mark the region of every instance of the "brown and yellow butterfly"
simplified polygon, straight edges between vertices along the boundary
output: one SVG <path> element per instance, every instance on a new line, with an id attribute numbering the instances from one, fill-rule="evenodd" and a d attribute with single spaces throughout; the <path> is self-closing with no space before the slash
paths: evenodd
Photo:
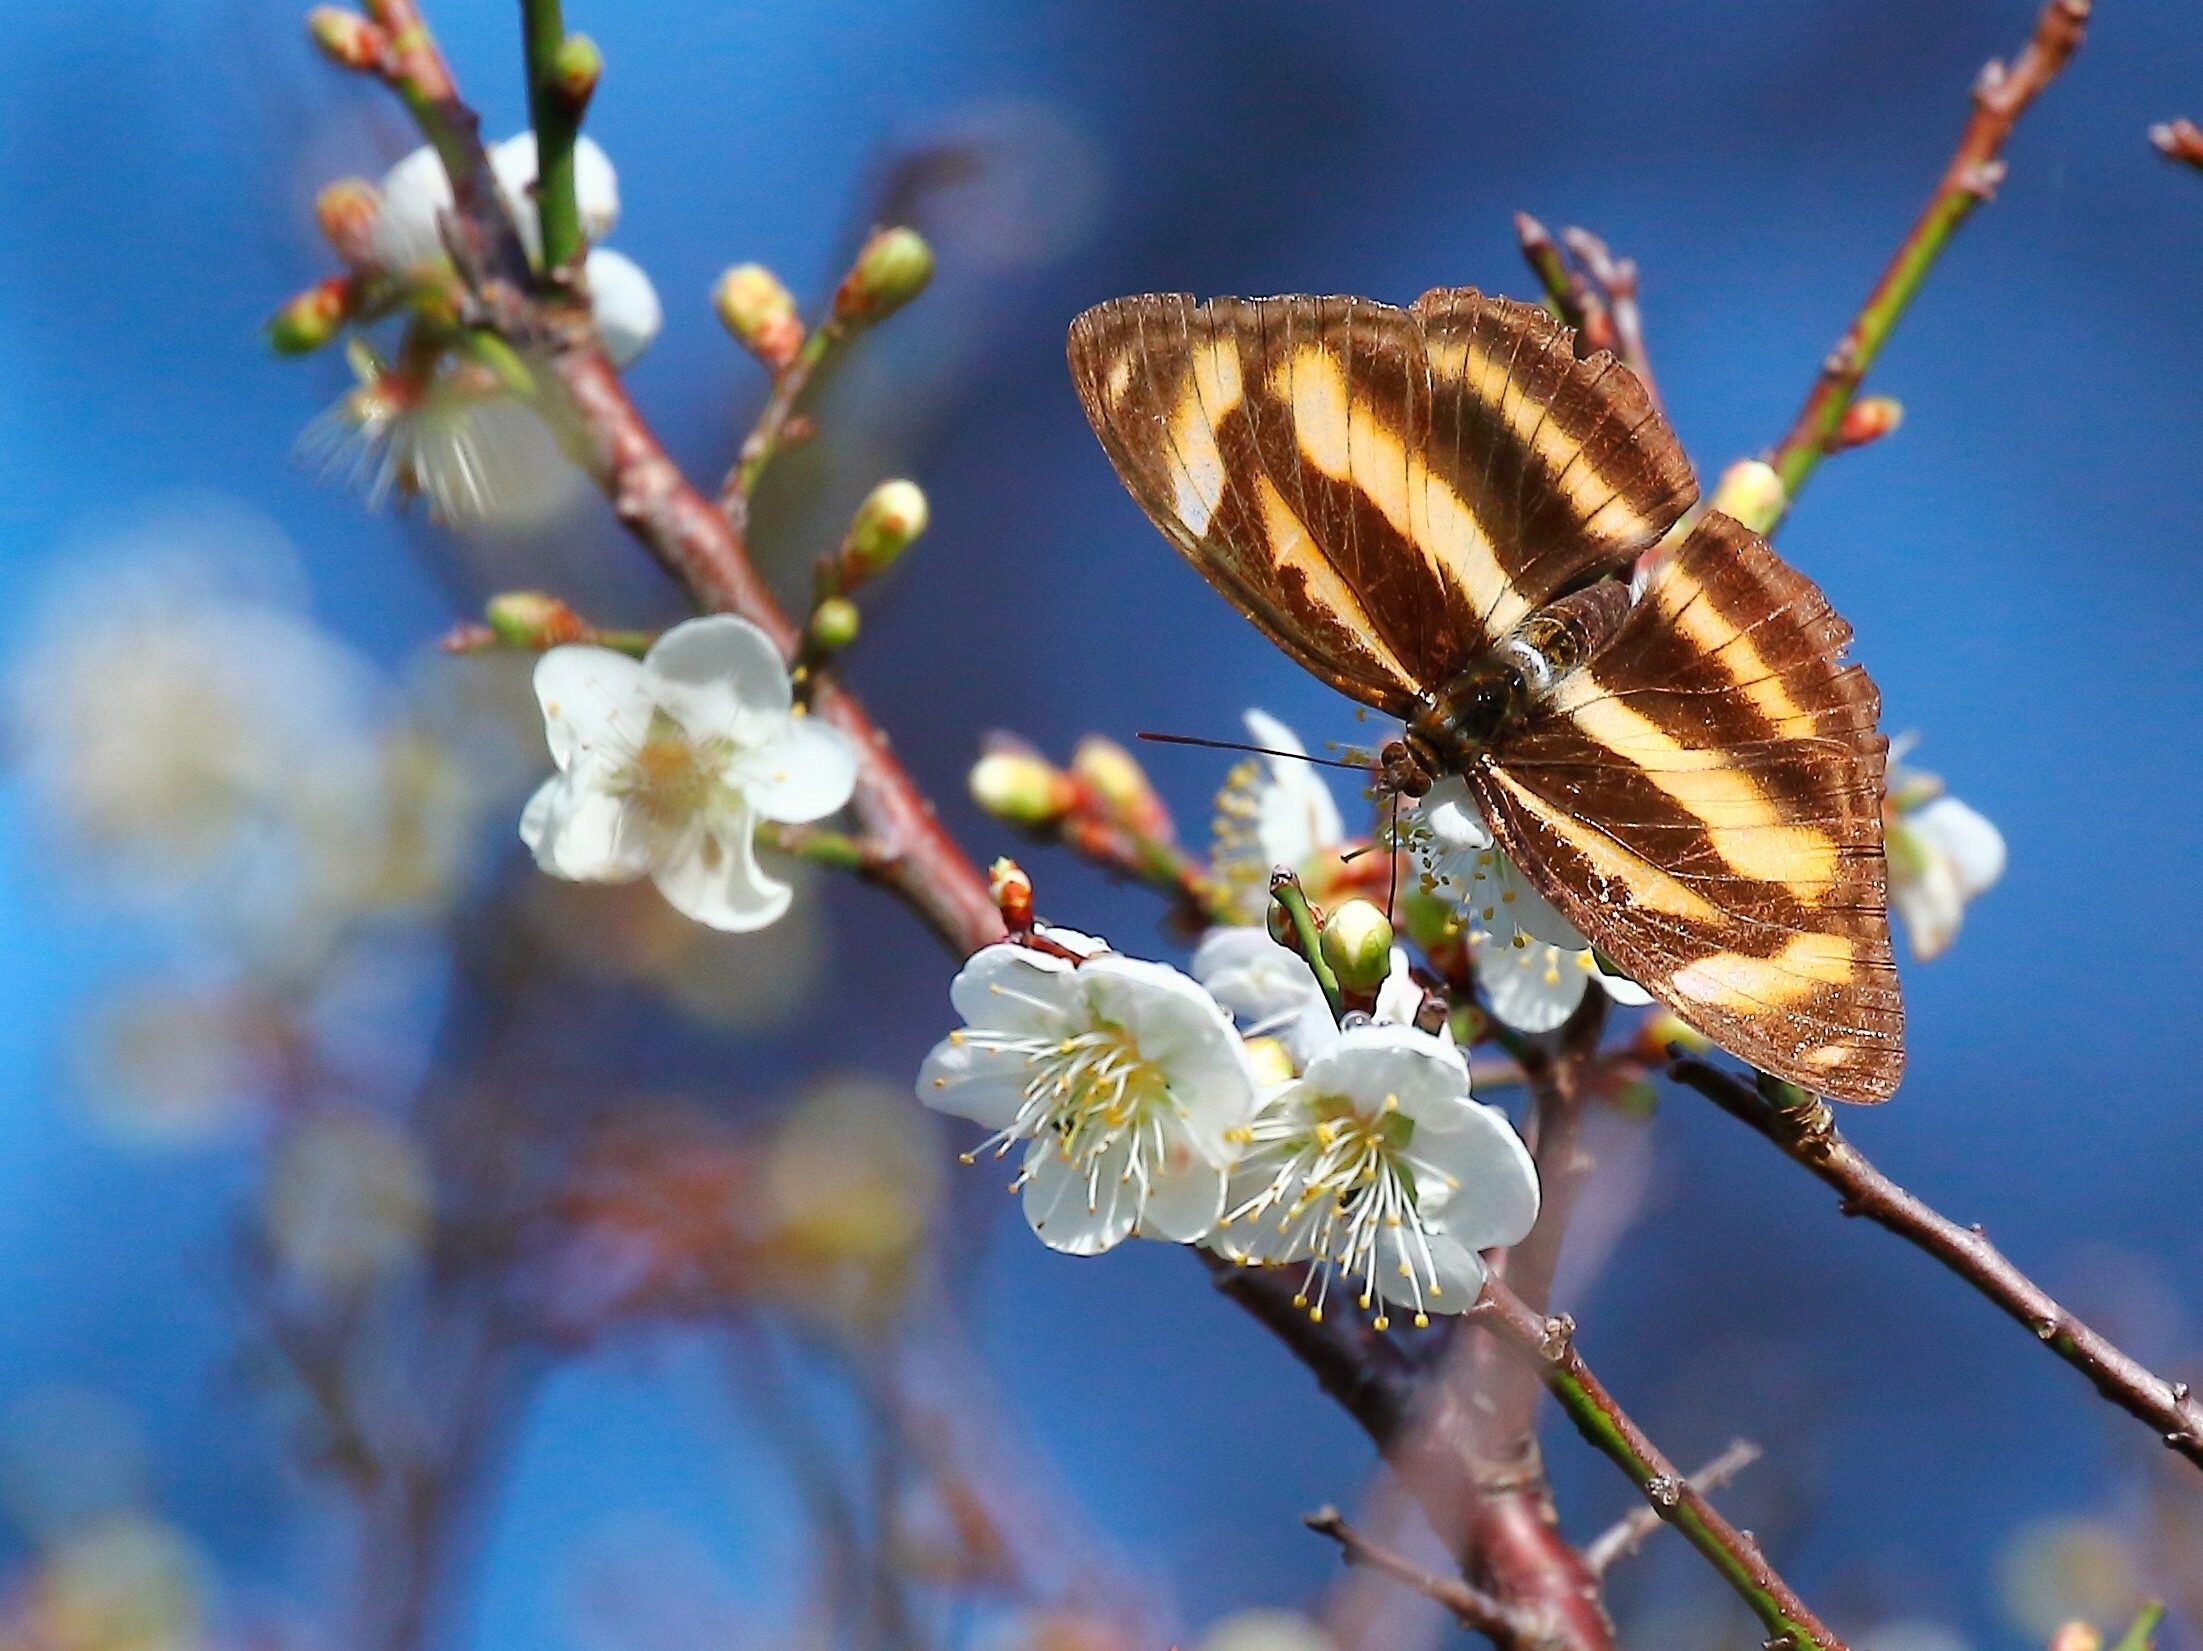
<path id="1" fill-rule="evenodd" d="M 1713 512 L 1633 580 L 1633 566 L 1693 504 L 1697 489 L 1679 445 L 1631 369 L 1604 353 L 1579 361 L 1572 334 L 1539 309 L 1465 289 L 1431 291 L 1407 310 L 1340 296 L 1196 302 L 1183 294 L 1122 298 L 1085 312 L 1071 326 L 1068 357 L 1081 401 L 1119 475 L 1153 520 L 1209 581 L 1290 656 L 1339 690 L 1407 724 L 1384 758 L 1389 783 L 1414 795 L 1440 773 L 1462 775 L 1499 843 L 1544 895 L 1624 971 L 1722 1045 L 1767 1071 L 1845 1101 L 1886 1099 L 1903 1071 L 1903 1013 L 1887 927 L 1881 811 L 1885 754 L 1874 684 L 1839 656 L 1851 633 L 1815 586 L 1735 520 Z"/>

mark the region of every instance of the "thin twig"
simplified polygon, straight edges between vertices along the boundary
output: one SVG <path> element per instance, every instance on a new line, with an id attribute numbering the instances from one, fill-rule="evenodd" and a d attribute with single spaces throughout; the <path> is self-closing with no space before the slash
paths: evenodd
<path id="1" fill-rule="evenodd" d="M 2104 1398 L 2152 1427 L 2166 1445 L 2203 1467 L 2203 1406 L 2192 1397 L 2187 1383 L 2163 1379 L 2076 1317 L 2005 1257 L 1978 1226 L 1962 1228 L 1892 1182 L 1842 1136 L 1826 1103 L 1807 1096 L 1802 1106 L 1777 1105 L 1745 1080 L 1695 1058 L 1683 1057 L 1672 1062 L 1669 1073 L 1760 1133 L 1842 1195 L 1842 1213 L 1866 1217 L 1930 1254 L 1996 1304 L 2087 1378 Z"/>
<path id="2" fill-rule="evenodd" d="M 2156 1632 L 2165 1615 L 2165 1605 L 2160 1601 L 2152 1599 L 2144 1602 L 2133 1620 L 2113 1645 L 2110 1651 L 2153 1651 Z"/>
<path id="3" fill-rule="evenodd" d="M 1789 430 L 1768 458 L 1792 502 L 1828 450 L 1865 375 L 1955 231 L 1979 204 L 1991 197 L 2007 171 L 2001 153 L 2020 115 L 2057 75 L 2082 44 L 2092 0 L 2049 0 L 2039 15 L 2027 46 L 2010 66 L 1991 59 L 1974 83 L 1972 113 L 1949 163 L 1930 200 L 1900 244 L 1842 339 L 1825 359 L 1818 378 Z"/>
<path id="4" fill-rule="evenodd" d="M 1660 1514 L 1650 1506 L 1633 1510 L 1582 1549 L 1585 1562 L 1595 1575 L 1603 1575 L 1611 1565 L 1638 1552 L 1646 1540 L 1663 1526 Z M 1761 1446 L 1740 1438 L 1686 1479 L 1689 1486 L 1706 1495 L 1720 1489 L 1762 1456 Z"/>
<path id="5" fill-rule="evenodd" d="M 1562 239 L 1592 285 L 1602 292 L 1612 331 L 1611 349 L 1636 373 L 1656 407 L 1661 403 L 1647 354 L 1638 299 L 1638 269 L 1633 259 L 1614 257 L 1604 240 L 1579 227 L 1564 229 Z"/>
<path id="6" fill-rule="evenodd" d="M 1582 1436 L 1621 1468 L 1639 1488 L 1658 1517 L 1677 1528 L 1752 1609 L 1768 1632 L 1768 1644 L 1794 1651 L 1845 1651 L 1844 1643 L 1825 1626 L 1773 1569 L 1750 1534 L 1736 1529 L 1682 1475 L 1600 1385 L 1574 1347 L 1574 1323 L 1564 1315 L 1550 1318 L 1530 1307 L 1496 1278 L 1488 1280 L 1471 1317 L 1529 1360 Z"/>
<path id="7" fill-rule="evenodd" d="M 1532 1636 L 1531 1626 L 1509 1605 L 1457 1578 L 1441 1576 L 1425 1570 L 1354 1529 L 1334 1507 L 1327 1506 L 1303 1518 L 1309 1529 L 1338 1543 L 1345 1563 L 1376 1570 L 1444 1607 L 1464 1627 L 1487 1635 L 1499 1644 L 1520 1644 Z"/>
<path id="8" fill-rule="evenodd" d="M 847 328 L 830 316 L 809 335 L 795 359 L 774 376 L 767 401 L 721 486 L 717 503 L 738 532 L 746 532 L 752 499 L 766 467 L 787 443 L 800 423 L 795 409 L 827 362 L 847 337 Z"/>
<path id="9" fill-rule="evenodd" d="M 2170 122 L 2153 125 L 2149 130 L 2150 142 L 2168 159 L 2183 162 L 2198 169 L 2203 169 L 2203 128 L 2185 117 Z"/>

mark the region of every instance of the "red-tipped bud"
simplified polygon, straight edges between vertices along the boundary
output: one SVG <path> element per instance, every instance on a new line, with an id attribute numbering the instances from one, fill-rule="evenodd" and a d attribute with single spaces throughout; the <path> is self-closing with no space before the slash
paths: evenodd
<path id="1" fill-rule="evenodd" d="M 591 628 L 562 600 L 541 591 L 511 591 L 492 596 L 485 607 L 485 620 L 496 637 L 510 646 L 536 650 L 587 639 Z"/>
<path id="2" fill-rule="evenodd" d="M 315 213 L 318 226 L 330 246 L 347 264 L 358 265 L 374 261 L 374 231 L 381 212 L 381 196 L 374 186 L 361 178 L 345 178 L 327 185 L 316 197 Z"/>
<path id="3" fill-rule="evenodd" d="M 805 343 L 805 329 L 793 297 L 773 272 L 758 263 L 733 266 L 722 275 L 713 290 L 713 306 L 728 331 L 776 375 L 793 362 Z"/>
<path id="4" fill-rule="evenodd" d="M 918 295 L 930 281 L 935 259 L 929 244 L 914 230 L 898 227 L 876 231 L 866 242 L 849 274 L 844 279 L 834 298 L 834 318 L 846 323 L 867 324 L 883 319 Z"/>
<path id="5" fill-rule="evenodd" d="M 929 525 L 929 506 L 921 489 L 909 480 L 895 479 L 880 483 L 861 504 L 851 523 L 843 556 L 842 577 L 850 587 L 886 571 Z"/>
<path id="6" fill-rule="evenodd" d="M 1015 933 L 1029 932 L 1033 924 L 1033 885 L 1029 877 L 1015 861 L 1007 857 L 999 857 L 989 868 L 989 890 L 1008 928 Z"/>
<path id="7" fill-rule="evenodd" d="M 335 339 L 349 311 L 350 283 L 347 277 L 335 276 L 294 297 L 268 321 L 266 331 L 271 348 L 281 355 L 302 355 L 314 352 Z"/>
<path id="8" fill-rule="evenodd" d="M 1100 735 L 1088 735 L 1075 748 L 1069 769 L 1099 799 L 1117 823 L 1150 838 L 1168 838 L 1173 829 L 1169 814 L 1138 761 L 1125 747 Z"/>
<path id="9" fill-rule="evenodd" d="M 1838 451 L 1874 442 L 1896 431 L 1902 422 L 1903 410 L 1900 402 L 1891 396 L 1864 396 L 1851 403 L 1840 420 L 1836 434 L 1829 444 L 1831 451 Z"/>
<path id="10" fill-rule="evenodd" d="M 384 30 L 365 17 L 339 6 L 316 6 L 307 16 L 308 32 L 315 45 L 332 61 L 346 68 L 363 71 L 375 71 L 385 62 L 390 48 L 390 38 Z"/>
<path id="11" fill-rule="evenodd" d="M 548 85 L 561 102 L 576 118 L 585 109 L 597 86 L 603 67 L 601 52 L 589 35 L 575 34 L 566 37 L 555 50 L 548 66 Z"/>
<path id="12" fill-rule="evenodd" d="M 993 818 L 1024 829 L 1037 829 L 1059 822 L 1077 803 L 1078 789 L 1069 777 L 1039 756 L 1026 750 L 1005 748 L 984 754 L 971 770 L 967 783 L 973 800 Z"/>
<path id="13" fill-rule="evenodd" d="M 855 604 L 842 597 L 827 597 L 816 604 L 808 623 L 808 639 L 818 651 L 828 654 L 835 653 L 853 644 L 859 632 L 861 621 L 859 611 Z"/>

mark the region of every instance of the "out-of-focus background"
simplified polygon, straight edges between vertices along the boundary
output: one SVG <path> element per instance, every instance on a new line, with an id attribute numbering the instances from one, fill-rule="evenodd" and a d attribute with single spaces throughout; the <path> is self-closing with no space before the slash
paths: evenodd
<path id="1" fill-rule="evenodd" d="M 1048 1254 L 907 1089 L 947 1017 L 948 958 L 882 897 L 834 884 L 760 938 L 711 938 L 639 891 L 549 887 L 523 863 L 512 823 L 545 763 L 520 660 L 435 658 L 432 640 L 494 589 L 541 584 L 609 623 L 664 624 L 679 610 L 605 509 L 544 460 L 512 517 L 466 537 L 362 504 L 292 457 L 300 429 L 349 382 L 339 360 L 274 361 L 258 324 L 328 268 L 309 203 L 333 176 L 379 173 L 414 141 L 388 99 L 318 61 L 292 8 L 256 0 L 6 3 L 0 151 L 0 587 L 9 714 L 0 832 L 0 1640 L 62 1651 L 269 1645 L 640 1651 L 809 1644 L 1299 1646 L 1285 1608 L 1342 1619 L 1335 1555 L 1296 1516 L 1372 1486 L 1365 1442 L 1182 1253 L 1136 1244 L 1094 1262 Z M 2024 39 L 2027 0 L 1331 5 L 1291 0 L 570 5 L 609 65 L 589 123 L 620 169 L 619 246 L 657 281 L 669 319 L 632 388 L 695 476 L 719 474 L 762 392 L 706 302 L 724 265 L 757 258 L 815 299 L 875 218 L 910 218 L 939 248 L 935 289 L 862 346 L 820 405 L 825 439 L 767 483 L 758 541 L 790 588 L 878 476 L 919 479 L 936 525 L 870 604 L 850 672 L 975 854 L 1009 845 L 962 797 L 978 736 L 1010 726 L 1060 754 L 1085 730 L 1228 733 L 1258 704 L 1317 739 L 1349 735 L 1348 711 L 1255 636 L 1144 525 L 1084 428 L 1060 360 L 1068 317 L 1122 291 L 1353 291 L 1402 302 L 1439 283 L 1524 292 L 1511 214 L 1589 226 L 1641 263 L 1652 362 L 1701 473 L 1770 444 L 1943 163 L 1980 62 Z M 2203 1370 L 2194 1034 L 2203 590 L 2203 178 L 2157 159 L 2145 126 L 2203 106 L 2203 14 L 2175 0 L 2105 0 L 2084 54 L 2022 125 L 2001 197 L 1962 232 L 1873 379 L 1907 409 L 1899 435 L 1823 469 L 1782 538 L 1853 623 L 1895 730 L 2008 836 L 2012 865 L 1947 958 L 1908 973 L 1912 1068 L 1900 1098 L 1849 1123 L 1865 1149 L 2161 1367 Z M 2145 1590 L 2170 1591 L 2176 1644 L 2197 1645 L 2203 1489 L 2007 1322 L 1693 1097 L 1668 1095 L 1648 1127 L 1616 1126 L 1563 1282 L 1591 1359 L 1678 1458 L 1749 1434 L 1770 1450 L 1728 1501 L 1835 1625 L 1874 1651 L 2036 1645 L 2067 1614 L 2120 1621 Z M 1615 1583 L 1627 1645 L 1750 1646 L 1751 1622 L 1680 1543 L 1660 1538 Z M 513 7 L 449 2 L 430 14 L 493 137 L 523 123 Z M 1164 956 L 1151 898 L 1034 855 L 1050 914 Z M 1607 1467 L 1558 1434 L 1548 1449 L 1570 1531 L 1586 1538 L 1629 1504 Z M 1196 837 L 1221 765 L 1167 752 L 1150 766 Z M 1380 1638 L 1441 1635 L 1390 1597 Z"/>

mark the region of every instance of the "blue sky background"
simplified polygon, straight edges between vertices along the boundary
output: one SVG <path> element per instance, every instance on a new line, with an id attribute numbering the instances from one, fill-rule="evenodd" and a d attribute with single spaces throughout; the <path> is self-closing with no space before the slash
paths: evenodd
<path id="1" fill-rule="evenodd" d="M 1004 846 L 962 800 L 961 774 L 983 729 L 1010 725 L 1057 752 L 1089 728 L 1223 731 L 1259 703 L 1318 738 L 1345 733 L 1348 711 L 1244 626 L 1145 526 L 1091 441 L 1061 368 L 1062 326 L 1080 306 L 1128 290 L 1353 291 L 1402 302 L 1439 283 L 1524 291 L 1511 213 L 1591 226 L 1642 265 L 1651 353 L 1673 419 L 1704 474 L 1771 442 L 1943 163 L 1981 59 L 2019 45 L 2032 8 L 2015 0 L 1346 5 L 1291 0 L 571 5 L 610 65 L 590 123 L 621 169 L 620 246 L 658 281 L 670 320 L 633 387 L 698 476 L 723 463 L 759 392 L 704 302 L 721 266 L 756 257 L 809 293 L 830 282 L 889 156 L 972 124 L 1021 134 L 1002 212 L 1046 230 L 1037 260 L 952 217 L 939 284 L 836 389 L 858 459 L 815 472 L 827 521 L 891 468 L 927 486 L 936 527 L 873 610 L 852 673 L 975 852 Z M 2012 867 L 1945 961 L 1910 972 L 1911 1077 L 1892 1105 L 1848 1121 L 1869 1154 L 2155 1357 L 2196 1375 L 2203 1268 L 2190 998 L 2199 967 L 2203 544 L 2203 182 L 2149 152 L 2147 123 L 2203 107 L 2203 13 L 2176 0 L 2106 0 L 2084 55 L 2022 126 L 2001 197 L 1962 232 L 1873 379 L 1907 407 L 1899 436 L 1823 469 L 1782 539 L 1854 625 L 1893 730 L 1921 731 L 1920 759 L 2005 829 Z M 290 11 L 258 1 L 1 4 L 13 92 L 0 107 L 0 605 L 22 614 L 80 547 L 177 490 L 213 490 L 264 511 L 301 547 L 318 618 L 393 667 L 453 618 L 421 525 L 370 517 L 289 459 L 298 427 L 342 387 L 338 363 L 270 360 L 256 330 L 275 303 L 324 272 L 308 207 L 328 176 L 378 169 L 408 144 L 392 110 L 313 59 Z M 1997 1602 L 1995 1556 L 2029 1518 L 2130 1515 L 2152 1447 L 2000 1317 L 1890 1238 L 1837 1220 L 1822 1190 L 1699 1102 L 1671 1097 L 1652 1131 L 1644 1210 L 1578 1308 L 1588 1356 L 1679 1457 L 1753 1432 L 1779 1456 L 1740 1497 L 1794 1581 L 1846 1626 L 1927 1616 L 1985 1646 L 2022 1643 Z M 151 944 L 56 881 L 18 785 L 0 789 L 0 1398 L 59 1380 L 112 1391 L 140 1414 L 164 1492 L 241 1598 L 307 1594 L 331 1562 L 300 1529 L 275 1434 L 226 1371 L 237 1328 L 224 1266 L 244 1154 L 125 1155 L 69 1108 L 65 1028 Z M 1087 1264 L 1045 1254 L 1003 1209 L 966 1298 L 1009 1406 L 1110 1537 L 1173 1586 L 1186 1629 L 1244 1603 L 1306 1601 L 1331 1572 L 1296 1515 L 1365 1481 L 1362 1441 L 1180 1255 L 1141 1248 Z M 770 1599 L 783 1491 L 689 1348 L 673 1340 L 561 1371 L 541 1394 L 492 1522 L 469 1645 L 572 1646 L 560 1567 L 609 1510 L 695 1529 L 739 1598 Z M 835 890 L 840 965 L 863 988 L 756 1052 L 751 1091 L 831 1061 L 901 1079 L 944 1025 L 946 962 L 883 901 Z M 493 135 L 520 124 L 512 7 L 462 3 L 431 14 Z M 608 618 L 662 619 L 666 599 L 605 517 L 586 514 L 560 551 L 483 552 L 499 585 L 559 558 L 617 558 Z M 1148 946 L 1151 903 L 1051 860 L 1038 869 L 1057 917 Z M 1549 1450 L 1571 1526 L 1587 1535 L 1626 1504 L 1607 1468 L 1559 1437 Z M 1645 1560 L 1622 1596 L 1639 1613 L 1708 1597 L 1681 1551 Z M 1165 755 L 1158 778 L 1197 824 L 1215 767 Z M 808 518 L 767 500 L 786 575 L 809 555 Z"/>

